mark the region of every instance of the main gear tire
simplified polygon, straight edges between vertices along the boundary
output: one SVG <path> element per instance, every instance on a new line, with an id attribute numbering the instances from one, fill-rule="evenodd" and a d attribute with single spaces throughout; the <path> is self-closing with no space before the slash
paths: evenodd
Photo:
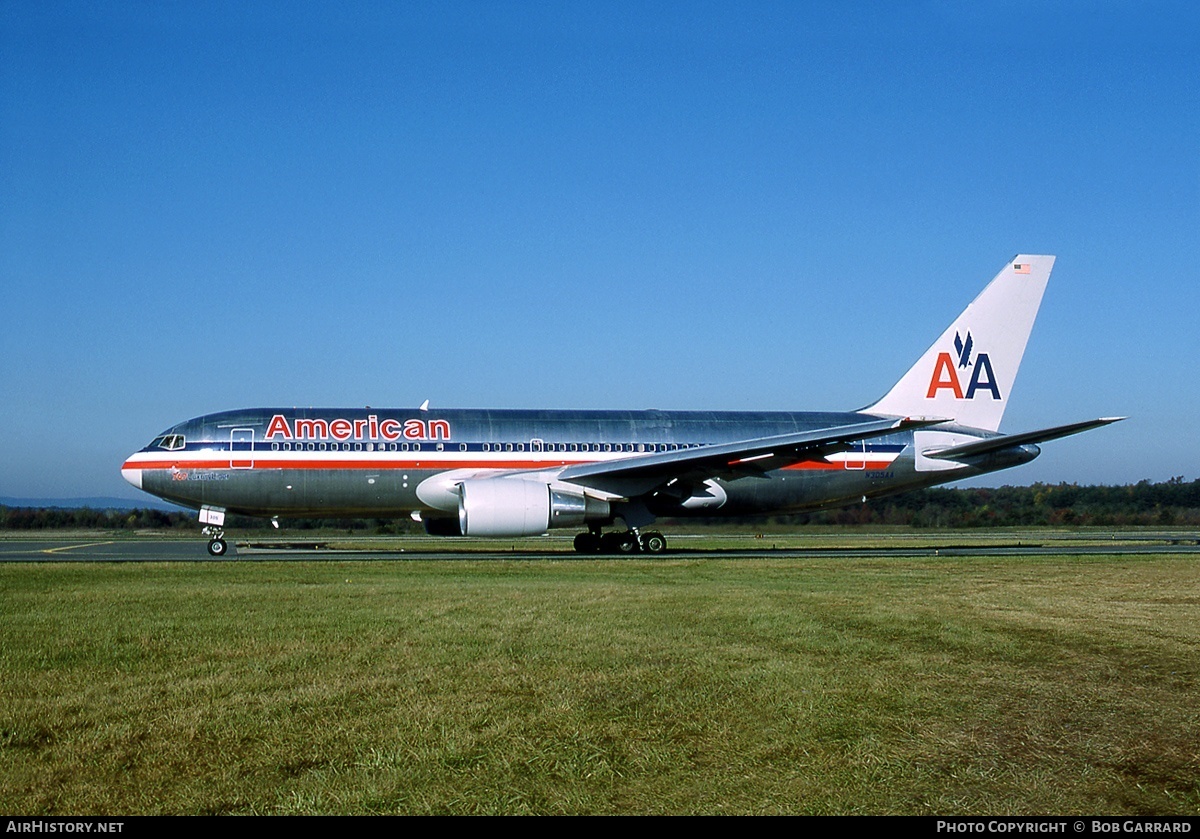
<path id="1" fill-rule="evenodd" d="M 662 533 L 652 531 L 641 534 L 641 547 L 644 552 L 650 554 L 660 554 L 666 550 L 666 540 Z"/>

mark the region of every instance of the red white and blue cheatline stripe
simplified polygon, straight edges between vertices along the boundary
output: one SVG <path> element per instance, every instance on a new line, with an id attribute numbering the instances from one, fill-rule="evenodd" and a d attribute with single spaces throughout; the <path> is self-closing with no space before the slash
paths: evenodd
<path id="1" fill-rule="evenodd" d="M 438 470 L 459 469 L 544 470 L 589 463 L 637 459 L 639 453 L 497 452 L 424 451 L 420 452 L 268 451 L 236 451 L 207 449 L 202 451 L 165 453 L 155 452 L 140 452 L 130 456 L 123 465 L 122 470 L 217 470 L 228 469 L 281 470 Z M 903 446 L 876 446 L 828 455 L 822 459 L 800 461 L 781 468 L 789 470 L 883 469 L 892 464 Z"/>

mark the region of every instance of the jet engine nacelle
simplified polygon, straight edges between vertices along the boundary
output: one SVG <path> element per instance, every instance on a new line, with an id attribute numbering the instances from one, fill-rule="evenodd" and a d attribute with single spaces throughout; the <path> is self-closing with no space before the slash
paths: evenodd
<path id="1" fill-rule="evenodd" d="M 459 523 L 462 534 L 467 536 L 508 537 L 539 535 L 552 528 L 582 526 L 586 521 L 604 520 L 610 517 L 609 503 L 585 494 L 541 482 L 516 478 L 468 479 L 459 484 Z"/>

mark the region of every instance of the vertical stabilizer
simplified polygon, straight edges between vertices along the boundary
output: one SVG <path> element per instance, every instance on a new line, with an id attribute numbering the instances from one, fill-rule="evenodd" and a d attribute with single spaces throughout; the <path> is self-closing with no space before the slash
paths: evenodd
<path id="1" fill-rule="evenodd" d="M 998 429 L 1054 262 L 1055 256 L 1019 255 L 1013 258 L 929 349 L 881 400 L 860 410 L 867 413 L 903 416 L 934 416 L 951 418 L 964 425 L 994 431 Z"/>

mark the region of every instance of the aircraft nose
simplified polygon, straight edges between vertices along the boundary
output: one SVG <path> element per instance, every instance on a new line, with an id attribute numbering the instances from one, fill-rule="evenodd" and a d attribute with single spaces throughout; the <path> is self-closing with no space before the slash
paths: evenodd
<path id="1" fill-rule="evenodd" d="M 138 468 L 129 461 L 126 461 L 123 465 L 121 471 L 122 476 L 125 480 L 138 489 L 142 489 L 142 469 Z"/>

